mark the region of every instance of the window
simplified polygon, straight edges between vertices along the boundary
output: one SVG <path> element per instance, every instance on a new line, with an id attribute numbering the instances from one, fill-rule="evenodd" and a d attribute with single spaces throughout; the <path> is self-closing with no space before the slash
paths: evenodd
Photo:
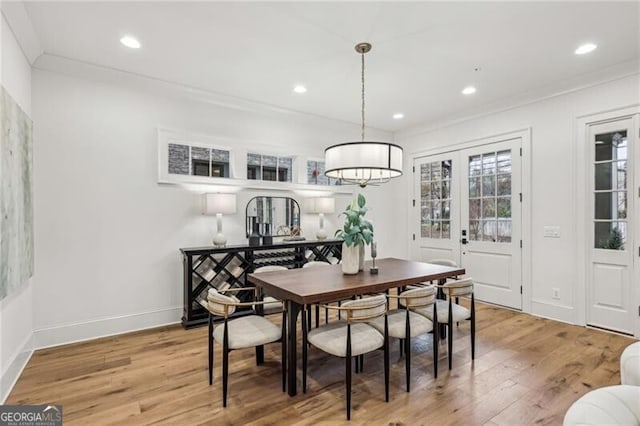
<path id="1" fill-rule="evenodd" d="M 307 183 L 317 185 L 339 185 L 339 181 L 325 176 L 325 162 L 316 160 L 307 160 Z"/>
<path id="2" fill-rule="evenodd" d="M 617 250 L 623 250 L 627 235 L 627 131 L 618 131 L 596 135 L 594 147 L 595 151 L 594 174 L 595 178 L 594 187 L 594 227 L 595 234 L 594 248 Z"/>
<path id="3" fill-rule="evenodd" d="M 511 150 L 491 152 L 469 157 L 469 188 L 469 238 L 474 241 L 511 242 L 512 225 L 511 210 L 511 183 L 512 163 Z"/>
<path id="4" fill-rule="evenodd" d="M 450 217 L 451 195 L 451 182 L 452 160 L 446 160 L 422 164 L 420 165 L 420 192 L 421 214 L 421 238 L 450 239 Z"/>
<path id="5" fill-rule="evenodd" d="M 168 143 L 168 173 L 173 174 L 213 177 L 229 177 L 229 151 L 225 150 L 177 143 Z"/>
<path id="6" fill-rule="evenodd" d="M 292 171 L 293 157 L 282 157 L 249 153 L 247 156 L 247 178 L 250 180 L 277 181 L 278 182 L 291 182 L 292 178 Z"/>

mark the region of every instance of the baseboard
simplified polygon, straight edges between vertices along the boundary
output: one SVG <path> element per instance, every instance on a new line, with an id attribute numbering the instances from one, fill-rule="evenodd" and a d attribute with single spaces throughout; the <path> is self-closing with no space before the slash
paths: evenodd
<path id="1" fill-rule="evenodd" d="M 90 340 L 141 330 L 178 323 L 182 314 L 182 307 L 177 307 L 121 316 L 104 318 L 34 330 L 35 349 L 39 349 Z"/>
<path id="2" fill-rule="evenodd" d="M 2 373 L 0 377 L 0 405 L 4 404 L 7 398 L 30 359 L 33 353 L 34 336 L 32 332 L 24 342 L 15 356 L 8 366 L 5 372 Z"/>
<path id="3" fill-rule="evenodd" d="M 571 324 L 578 325 L 585 325 L 583 324 L 577 324 L 575 320 L 575 309 L 571 306 L 559 304 L 552 304 L 547 301 L 533 299 L 531 302 L 531 314 L 537 316 Z"/>

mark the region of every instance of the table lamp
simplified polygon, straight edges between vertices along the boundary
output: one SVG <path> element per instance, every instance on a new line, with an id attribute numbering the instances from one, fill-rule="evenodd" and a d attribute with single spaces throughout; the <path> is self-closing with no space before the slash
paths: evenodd
<path id="1" fill-rule="evenodd" d="M 204 214 L 209 215 L 215 215 L 217 223 L 217 232 L 213 239 L 213 245 L 217 247 L 223 247 L 226 245 L 227 239 L 222 232 L 222 214 L 236 214 L 236 194 L 210 193 L 208 194 L 204 194 Z"/>
<path id="2" fill-rule="evenodd" d="M 315 213 L 319 214 L 319 228 L 317 232 L 316 236 L 318 240 L 323 240 L 327 238 L 327 233 L 324 227 L 324 214 L 330 214 L 334 213 L 335 209 L 335 199 L 330 197 L 319 197 L 310 199 L 310 213 Z"/>

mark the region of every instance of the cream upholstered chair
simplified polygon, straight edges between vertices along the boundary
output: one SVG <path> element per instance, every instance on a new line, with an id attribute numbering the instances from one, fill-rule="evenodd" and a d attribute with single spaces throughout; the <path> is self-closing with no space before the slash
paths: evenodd
<path id="1" fill-rule="evenodd" d="M 263 309 L 263 313 L 267 315 L 280 312 L 283 305 L 281 301 L 277 299 L 267 295 L 263 297 L 264 302 Z M 254 270 L 254 273 L 270 272 L 288 270 L 288 268 L 284 266 L 276 265 L 268 265 L 266 266 L 259 267 Z M 256 309 L 254 306 L 254 312 Z"/>
<path id="2" fill-rule="evenodd" d="M 305 268 L 311 268 L 331 266 L 332 264 L 327 262 L 321 261 L 309 261 L 304 263 L 302 267 Z M 319 325 L 319 307 L 320 306 L 316 305 L 315 312 L 315 317 L 316 327 L 320 326 Z M 310 308 L 307 312 L 307 327 L 310 328 L 311 326 L 311 312 Z M 325 309 L 325 323 L 328 323 L 328 310 Z"/>
<path id="3" fill-rule="evenodd" d="M 335 356 L 345 358 L 346 374 L 346 404 L 347 420 L 351 419 L 351 399 L 352 359 L 381 348 L 384 350 L 385 402 L 389 401 L 389 364 L 388 331 L 386 318 L 387 300 L 385 295 L 378 295 L 355 300 L 346 301 L 340 307 L 329 305 L 324 305 L 329 309 L 342 311 L 347 320 L 329 323 L 309 331 L 308 336 L 303 332 L 303 392 L 306 392 L 307 378 L 307 343 L 325 352 Z M 378 331 L 366 322 L 383 316 L 384 328 L 383 332 Z"/>
<path id="4" fill-rule="evenodd" d="M 621 355 L 620 360 L 621 384 L 628 385 L 640 386 L 640 342 L 635 342 L 626 347 Z"/>
<path id="5" fill-rule="evenodd" d="M 433 331 L 433 351 L 434 377 L 437 377 L 438 365 L 438 332 L 434 331 L 433 322 L 424 316 L 414 312 L 417 308 L 423 310 L 433 309 L 433 317 L 437 322 L 436 299 L 436 288 L 433 286 L 424 287 L 407 290 L 397 295 L 388 295 L 389 298 L 397 298 L 404 308 L 392 310 L 387 313 L 388 331 L 389 337 L 397 338 L 404 342 L 406 383 L 406 391 L 410 391 L 411 338 L 428 333 Z M 368 322 L 381 333 L 384 333 L 385 323 L 385 318 L 378 317 Z"/>
<path id="6" fill-rule="evenodd" d="M 628 426 L 633 425 L 640 426 L 640 386 L 624 385 L 617 385 L 596 389 L 589 392 L 573 403 L 565 415 L 563 422 L 563 426 L 608 425 L 623 425 Z"/>
<path id="7" fill-rule="evenodd" d="M 462 280 L 452 281 L 436 286 L 445 293 L 447 300 L 436 299 L 435 315 L 433 309 L 428 309 L 420 308 L 415 310 L 420 314 L 439 324 L 445 324 L 448 329 L 447 337 L 448 349 L 448 360 L 449 370 L 452 366 L 453 324 L 470 318 L 471 352 L 472 359 L 475 359 L 475 303 L 473 291 L 473 282 L 472 278 L 467 278 Z M 467 308 L 458 303 L 453 302 L 454 297 L 457 301 L 461 297 L 470 297 L 470 307 Z"/>
<path id="8" fill-rule="evenodd" d="M 283 306 L 282 326 L 279 327 L 261 315 L 246 315 L 229 321 L 229 316 L 233 314 L 238 306 L 252 306 L 266 302 L 253 301 L 249 302 L 241 302 L 234 296 L 229 296 L 212 288 L 208 290 L 206 301 L 199 302 L 209 311 L 208 349 L 209 363 L 209 384 L 213 384 L 214 350 L 214 342 L 216 341 L 222 344 L 223 368 L 223 406 L 226 407 L 227 403 L 228 373 L 228 360 L 229 352 L 233 350 L 260 346 L 274 342 L 281 341 L 281 348 L 282 390 L 285 391 L 286 369 L 286 337 L 286 324 L 285 317 L 286 313 Z M 230 293 L 242 291 L 255 291 L 255 288 L 248 288 L 230 289 L 223 292 Z M 223 317 L 224 322 L 214 328 L 214 316 Z"/>

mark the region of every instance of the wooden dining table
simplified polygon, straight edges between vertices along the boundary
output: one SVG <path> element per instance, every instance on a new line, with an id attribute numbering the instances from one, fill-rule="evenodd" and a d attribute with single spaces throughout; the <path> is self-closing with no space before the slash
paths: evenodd
<path id="1" fill-rule="evenodd" d="M 297 321 L 298 315 L 305 305 L 324 303 L 387 290 L 423 282 L 436 281 L 465 274 L 465 269 L 394 258 L 376 259 L 377 274 L 370 273 L 371 261 L 365 263 L 364 270 L 354 275 L 344 275 L 340 265 L 329 265 L 325 267 L 291 269 L 284 271 L 265 272 L 248 275 L 248 281 L 270 296 L 286 301 L 288 338 L 287 347 L 287 388 L 290 396 L 295 396 L 297 392 Z"/>

